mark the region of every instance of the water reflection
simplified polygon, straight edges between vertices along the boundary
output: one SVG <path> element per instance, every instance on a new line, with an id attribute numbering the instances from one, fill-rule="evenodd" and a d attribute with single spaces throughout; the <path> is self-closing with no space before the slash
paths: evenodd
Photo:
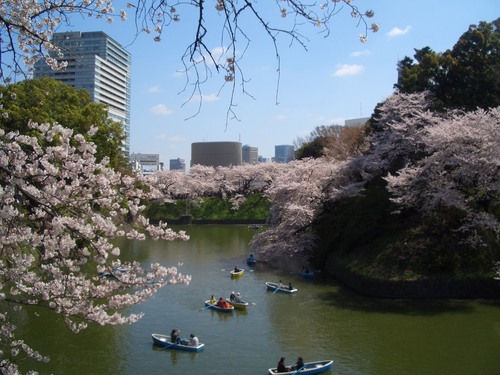
<path id="1" fill-rule="evenodd" d="M 237 374 L 265 374 L 267 368 L 273 367 L 282 355 L 293 361 L 299 354 L 307 361 L 332 358 L 335 362 L 333 374 L 495 374 L 500 366 L 498 351 L 500 344 L 500 307 L 498 302 L 466 301 L 408 301 L 365 298 L 340 286 L 316 280 L 308 280 L 258 264 L 250 270 L 244 262 L 249 254 L 248 244 L 254 232 L 243 226 L 194 226 L 186 228 L 191 241 L 119 241 L 124 259 L 141 261 L 145 266 L 157 262 L 168 267 L 181 263 L 180 272 L 194 276 L 191 285 L 166 286 L 150 301 L 130 309 L 132 313 L 145 312 L 144 318 L 132 326 L 104 327 L 94 326 L 78 335 L 69 334 L 63 323 L 44 311 L 36 318 L 31 309 L 19 316 L 20 326 L 43 353 L 53 354 L 50 364 L 36 364 L 41 373 L 67 374 L 132 375 L 147 373 L 152 374 L 187 375 L 199 373 L 223 375 L 236 373 L 233 364 L 238 366 Z M 198 353 L 184 352 L 154 347 L 151 337 L 152 332 L 168 334 L 173 327 L 181 329 L 181 337 L 194 332 L 205 345 L 205 351 Z M 250 303 L 246 310 L 225 314 L 204 308 L 204 303 L 211 295 L 228 297 L 232 290 L 241 292 L 242 298 Z M 296 295 L 268 292 L 265 281 L 280 281 L 291 282 L 299 289 Z M 232 280 L 228 273 L 236 264 L 246 269 L 245 276 Z"/>

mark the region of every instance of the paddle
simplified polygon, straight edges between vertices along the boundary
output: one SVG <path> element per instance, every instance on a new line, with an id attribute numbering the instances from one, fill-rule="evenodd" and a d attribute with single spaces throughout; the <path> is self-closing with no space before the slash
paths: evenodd
<path id="1" fill-rule="evenodd" d="M 280 291 L 280 287 L 278 284 L 277 286 L 273 292 L 273 294 L 277 292 L 279 289 Z"/>
<path id="2" fill-rule="evenodd" d="M 173 342 L 171 343 L 165 342 L 165 345 L 162 346 L 162 349 L 165 349 L 170 347 L 174 345 L 175 344 L 177 343 Z"/>
<path id="3" fill-rule="evenodd" d="M 299 371 L 305 368 L 305 365 L 295 371 L 292 375 L 294 375 L 298 374 Z"/>
<path id="4" fill-rule="evenodd" d="M 174 345 L 176 343 L 170 343 L 168 344 L 167 344 L 163 346 L 162 345 L 162 349 L 165 349 L 170 347 Z"/>
<path id="5" fill-rule="evenodd" d="M 215 306 L 217 302 L 214 302 L 216 303 L 210 304 L 200 309 L 200 311 L 204 311 L 204 310 L 209 308 Z"/>

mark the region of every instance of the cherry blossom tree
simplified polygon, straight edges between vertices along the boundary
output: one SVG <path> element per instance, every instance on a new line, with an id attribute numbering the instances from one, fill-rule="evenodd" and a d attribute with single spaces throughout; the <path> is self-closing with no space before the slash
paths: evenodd
<path id="1" fill-rule="evenodd" d="M 277 265 L 286 262 L 288 267 L 300 267 L 314 254 L 318 243 L 315 227 L 321 219 L 332 202 L 338 202 L 350 197 L 362 197 L 373 183 L 381 187 L 384 180 L 396 206 L 395 216 L 404 211 L 411 211 L 416 221 L 428 226 L 450 240 L 449 244 L 463 260 L 463 270 L 476 261 L 476 269 L 488 270 L 498 259 L 499 215 L 498 211 L 499 135 L 498 130 L 499 110 L 468 112 L 456 111 L 436 112 L 430 94 L 423 92 L 414 94 L 396 93 L 378 106 L 372 119 L 367 138 L 359 144 L 370 144 L 339 159 L 336 150 L 316 159 L 305 159 L 286 164 L 274 163 L 232 167 L 217 167 L 195 166 L 185 175 L 163 172 L 151 176 L 149 183 L 159 189 L 157 196 L 175 199 L 189 193 L 195 198 L 214 196 L 231 200 L 236 208 L 246 195 L 255 192 L 264 194 L 271 202 L 269 226 L 254 237 L 251 243 L 252 250 L 261 259 Z"/>
<path id="2" fill-rule="evenodd" d="M 49 360 L 30 346 L 28 338 L 18 337 L 11 319 L 22 306 L 35 306 L 52 311 L 63 318 L 69 328 L 76 332 L 86 327 L 89 322 L 103 325 L 132 323 L 140 318 L 142 314 L 127 314 L 125 308 L 148 299 L 165 284 L 189 283 L 190 277 L 180 273 L 176 267 L 167 268 L 159 264 L 143 265 L 138 262 L 120 263 L 120 249 L 112 244 L 112 238 L 144 239 L 147 233 L 155 238 L 167 240 L 189 239 L 184 232 L 175 233 L 163 223 L 153 227 L 142 215 L 142 201 L 149 198 L 148 189 L 142 189 L 135 178 L 120 174 L 107 166 L 107 158 L 97 163 L 95 145 L 87 142 L 85 137 L 59 125 L 30 123 L 31 135 L 0 131 L 0 372 L 6 374 L 18 373 L 16 361 L 28 357 L 37 360 Z M 126 272 L 116 272 L 117 267 L 125 267 Z M 104 274 L 113 276 L 109 278 L 99 276 Z"/>
<path id="3" fill-rule="evenodd" d="M 147 176 L 145 180 L 151 188 L 151 195 L 156 202 L 163 203 L 170 203 L 178 199 L 188 199 L 191 205 L 201 203 L 203 198 L 216 197 L 229 200 L 232 205 L 233 209 L 238 209 L 249 194 L 264 193 L 283 170 L 282 165 L 273 163 L 262 164 L 225 167 L 217 167 L 198 165 L 192 166 L 188 173 L 176 171 L 163 171 Z"/>
<path id="4" fill-rule="evenodd" d="M 500 107 L 488 111 L 482 110 L 466 113 L 455 113 L 447 118 L 434 117 L 433 113 L 426 113 L 419 117 L 405 120 L 409 127 L 414 123 L 427 124 L 418 138 L 421 143 L 421 153 L 426 156 L 409 162 L 395 173 L 387 176 L 388 188 L 395 196 L 394 201 L 403 207 L 413 209 L 425 216 L 437 219 L 442 222 L 448 222 L 449 227 L 459 238 L 457 247 L 479 250 L 495 250 L 498 245 L 500 229 L 498 206 L 500 202 L 499 182 L 500 172 Z M 459 218 L 456 224 L 449 223 L 449 217 Z M 491 262 L 494 255 L 486 257 Z"/>
<path id="5" fill-rule="evenodd" d="M 441 262 L 448 263 L 442 265 L 459 272 L 488 272 L 499 259 L 498 246 L 499 241 L 500 217 L 498 210 L 499 194 L 498 184 L 499 172 L 499 108 L 469 112 L 453 110 L 445 112 L 437 111 L 429 93 L 423 92 L 416 94 L 406 94 L 396 93 L 378 107 L 374 116 L 370 140 L 372 148 L 364 158 L 365 170 L 374 176 L 383 177 L 388 183 L 387 187 L 400 209 L 395 215 L 404 214 L 417 217 L 422 229 L 429 234 L 429 244 L 434 249 L 426 248 L 427 253 L 435 251 Z M 447 251 L 438 251 L 443 245 Z M 431 237 L 436 239 L 431 243 Z"/>

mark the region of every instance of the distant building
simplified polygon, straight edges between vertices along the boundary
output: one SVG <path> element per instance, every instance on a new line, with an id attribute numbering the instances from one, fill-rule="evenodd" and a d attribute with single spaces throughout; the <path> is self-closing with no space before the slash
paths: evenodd
<path id="1" fill-rule="evenodd" d="M 133 167 L 133 172 L 145 175 L 149 174 L 154 173 L 163 169 L 163 164 L 159 160 L 159 154 L 151 154 L 131 153 L 129 159 Z"/>
<path id="2" fill-rule="evenodd" d="M 258 148 L 256 147 L 252 147 L 248 145 L 244 145 L 242 148 L 242 162 L 248 164 L 257 164 L 259 161 Z"/>
<path id="3" fill-rule="evenodd" d="M 274 162 L 281 163 L 287 163 L 294 159 L 294 146 L 292 145 L 276 145 L 275 148 L 275 153 Z"/>
<path id="4" fill-rule="evenodd" d="M 176 159 L 170 159 L 170 163 L 169 168 L 171 170 L 179 170 L 186 171 L 186 168 L 185 159 L 178 158 Z"/>
<path id="5" fill-rule="evenodd" d="M 365 117 L 363 118 L 358 118 L 345 120 L 345 126 L 352 127 L 361 127 L 365 125 L 370 119 L 370 117 Z"/>
<path id="6" fill-rule="evenodd" d="M 199 165 L 212 166 L 227 166 L 242 165 L 242 146 L 240 142 L 197 142 L 191 144 L 191 166 L 199 164 Z"/>
<path id="7" fill-rule="evenodd" d="M 64 32 L 52 34 L 52 43 L 60 47 L 64 55 L 60 60 L 67 61 L 68 65 L 65 69 L 53 70 L 42 59 L 34 65 L 34 78 L 49 77 L 64 83 L 77 89 L 85 89 L 93 102 L 102 103 L 108 105 L 108 116 L 122 125 L 125 137 L 123 148 L 125 153 L 129 155 L 130 135 L 131 83 L 131 54 L 124 49 L 120 44 L 103 32 Z"/>

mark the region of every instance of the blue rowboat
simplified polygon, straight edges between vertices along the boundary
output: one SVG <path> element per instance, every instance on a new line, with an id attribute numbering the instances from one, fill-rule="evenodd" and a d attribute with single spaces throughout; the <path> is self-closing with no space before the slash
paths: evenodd
<path id="1" fill-rule="evenodd" d="M 299 274 L 298 275 L 306 279 L 313 279 L 315 276 L 314 272 L 310 272 L 302 271 L 297 273 Z"/>
<path id="2" fill-rule="evenodd" d="M 279 372 L 278 374 L 277 368 L 272 368 L 268 369 L 268 374 L 271 375 L 279 374 L 282 375 L 288 375 L 301 374 L 299 375 L 309 374 L 307 375 L 321 373 L 332 369 L 333 365 L 333 360 L 325 360 L 323 361 L 306 362 L 302 368 L 297 370 L 293 369 L 287 372 Z"/>
<path id="3" fill-rule="evenodd" d="M 235 308 L 231 305 L 227 308 L 220 307 L 215 304 L 211 304 L 209 299 L 206 301 L 205 302 L 205 307 L 215 310 L 219 312 L 226 313 L 231 313 L 233 312 Z"/>
<path id="4" fill-rule="evenodd" d="M 170 349 L 199 352 L 204 349 L 204 344 L 200 343 L 196 346 L 189 345 L 189 340 L 183 339 L 176 343 L 171 343 L 171 337 L 168 335 L 153 333 L 152 335 L 153 343 L 166 349 Z"/>

